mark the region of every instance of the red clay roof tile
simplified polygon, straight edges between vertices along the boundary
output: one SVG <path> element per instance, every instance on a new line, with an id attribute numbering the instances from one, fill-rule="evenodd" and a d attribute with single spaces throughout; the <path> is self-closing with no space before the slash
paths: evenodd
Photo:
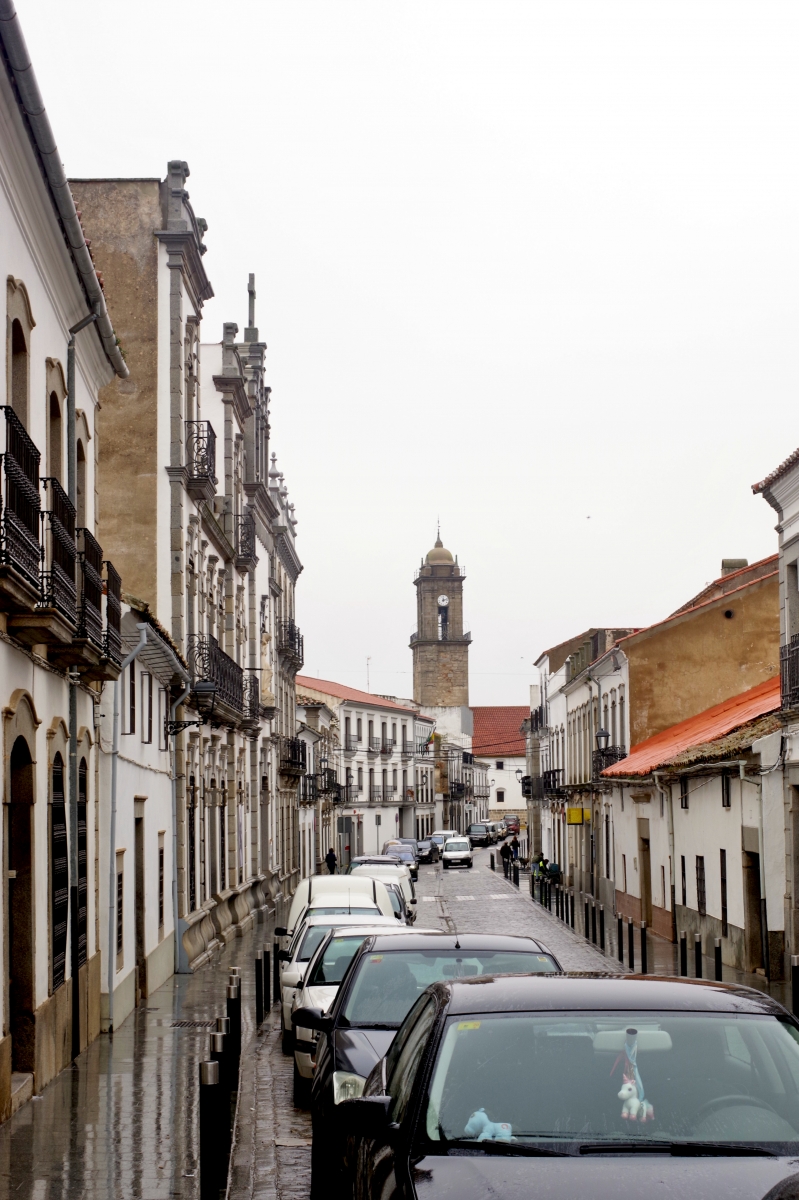
<path id="1" fill-rule="evenodd" d="M 524 757 L 526 749 L 525 737 L 519 732 L 522 722 L 530 717 L 530 709 L 526 706 L 481 706 L 472 708 L 474 724 L 472 743 L 473 753 L 478 756 L 505 757 Z"/>

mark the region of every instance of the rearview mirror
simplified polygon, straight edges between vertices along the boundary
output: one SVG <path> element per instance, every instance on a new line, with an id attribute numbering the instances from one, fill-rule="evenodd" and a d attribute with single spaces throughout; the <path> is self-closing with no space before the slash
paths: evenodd
<path id="1" fill-rule="evenodd" d="M 291 1013 L 292 1026 L 315 1030 L 325 1034 L 333 1029 L 333 1019 L 331 1015 L 324 1012 L 321 1008 L 302 1007 Z"/>
<path id="2" fill-rule="evenodd" d="M 370 1138 L 378 1138 L 385 1135 L 390 1127 L 388 1116 L 392 1097 L 382 1095 L 378 1096 L 364 1096 L 342 1101 L 337 1107 L 337 1113 L 343 1133 Z"/>
<path id="3" fill-rule="evenodd" d="M 288 935 L 288 930 L 284 927 L 275 927 L 274 932 L 274 937 L 284 937 Z"/>

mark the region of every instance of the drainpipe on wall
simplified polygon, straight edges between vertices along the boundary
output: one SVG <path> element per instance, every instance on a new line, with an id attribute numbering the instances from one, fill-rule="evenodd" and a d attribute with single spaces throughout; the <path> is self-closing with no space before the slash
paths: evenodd
<path id="1" fill-rule="evenodd" d="M 77 701 L 78 673 L 72 669 L 68 676 L 69 698 L 69 883 L 70 947 L 72 983 L 71 1056 L 73 1060 L 80 1054 L 79 933 L 78 926 L 78 818 Z M 99 314 L 94 311 L 69 329 L 67 357 L 67 491 L 70 502 L 77 510 L 77 457 L 76 436 L 75 335 L 96 321 Z"/>
<path id="2" fill-rule="evenodd" d="M 659 780 L 659 772 L 653 772 L 653 778 L 656 788 L 664 799 L 667 807 L 668 819 L 668 834 L 670 865 L 670 877 L 672 940 L 673 944 L 677 944 L 676 895 L 676 870 L 675 847 L 673 801 L 671 785 L 669 784 L 667 789 L 662 786 Z"/>
<path id="3" fill-rule="evenodd" d="M 189 973 L 188 960 L 181 961 L 182 935 L 179 927 L 178 908 L 177 836 L 177 737 L 173 735 L 172 742 L 171 796 L 172 808 L 172 896 L 174 939 L 174 973 Z M 183 703 L 191 688 L 190 680 L 186 677 L 183 691 L 170 707 L 170 721 L 175 723 L 177 709 Z"/>
<path id="4" fill-rule="evenodd" d="M 113 1034 L 113 1019 L 114 997 L 116 914 L 116 824 L 117 798 L 117 769 L 119 749 L 119 678 L 114 684 L 111 798 L 110 830 L 109 839 L 109 894 L 108 917 L 108 1008 L 109 1034 Z M 137 657 L 147 643 L 147 625 L 139 622 L 138 626 L 140 642 L 123 661 L 120 670 L 120 678 L 124 671 Z"/>

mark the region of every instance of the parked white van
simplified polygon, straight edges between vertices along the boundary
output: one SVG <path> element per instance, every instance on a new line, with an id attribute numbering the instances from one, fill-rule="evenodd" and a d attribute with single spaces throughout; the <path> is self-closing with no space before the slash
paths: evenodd
<path id="1" fill-rule="evenodd" d="M 381 882 L 368 878 L 354 878 L 350 875 L 317 875 L 302 881 L 293 896 L 287 925 L 283 927 L 275 927 L 275 937 L 290 937 L 298 928 L 301 920 L 308 910 L 322 910 L 318 915 L 352 915 L 366 917 L 374 914 L 375 908 L 384 915 L 393 917 L 393 909 L 385 887 Z"/>

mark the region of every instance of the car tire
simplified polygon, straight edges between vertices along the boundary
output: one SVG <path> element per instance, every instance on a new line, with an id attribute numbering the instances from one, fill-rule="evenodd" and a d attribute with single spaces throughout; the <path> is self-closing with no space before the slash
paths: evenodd
<path id="1" fill-rule="evenodd" d="M 300 1073 L 295 1059 L 293 1067 L 293 1102 L 295 1107 L 303 1109 L 307 1109 L 310 1104 L 310 1096 L 312 1080 L 305 1079 Z"/>
<path id="2" fill-rule="evenodd" d="M 287 1030 L 281 1026 L 281 1045 L 282 1053 L 287 1056 L 293 1055 L 294 1051 L 294 1037 L 293 1030 Z"/>
<path id="3" fill-rule="evenodd" d="M 470 870 L 473 866 L 473 862 L 471 861 L 469 861 L 467 865 Z"/>
<path id="4" fill-rule="evenodd" d="M 448 869 L 448 864 L 445 862 L 443 862 L 442 866 L 444 870 Z"/>

